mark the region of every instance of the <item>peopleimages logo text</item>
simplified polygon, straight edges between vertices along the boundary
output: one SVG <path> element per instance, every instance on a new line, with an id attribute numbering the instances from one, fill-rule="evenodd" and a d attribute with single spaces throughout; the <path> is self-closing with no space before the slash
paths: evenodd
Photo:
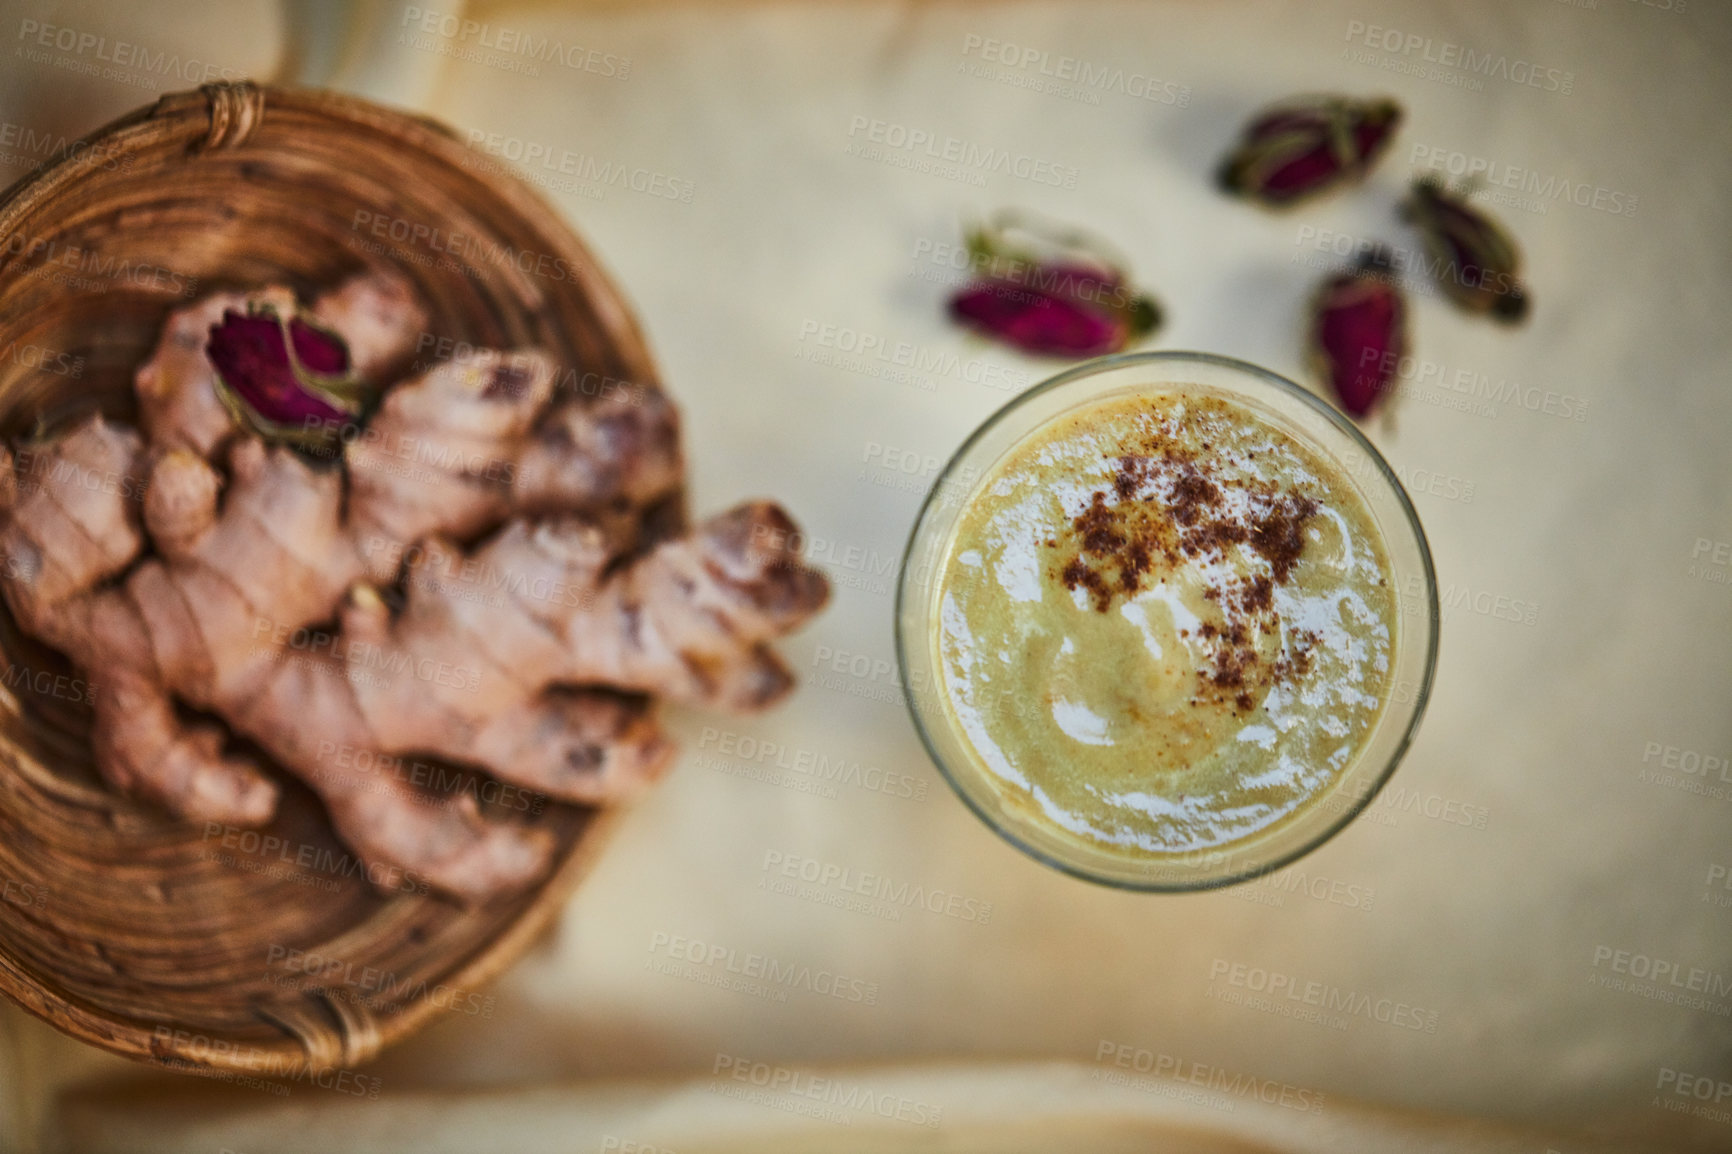
<path id="1" fill-rule="evenodd" d="M 1350 42 L 1402 57 L 1416 56 L 1424 62 L 1467 73 L 1566 95 L 1573 93 L 1574 73 L 1499 54 L 1477 52 L 1473 47 L 1357 20 L 1348 21 L 1345 39 Z"/>
<path id="2" fill-rule="evenodd" d="M 762 868 L 766 874 L 808 883 L 816 887 L 859 896 L 880 902 L 893 911 L 903 908 L 921 908 L 930 912 L 982 924 L 989 922 L 993 911 L 993 903 L 923 884 L 892 880 L 889 876 L 772 849 L 766 852 Z"/>
<path id="3" fill-rule="evenodd" d="M 239 72 L 213 63 L 190 58 L 183 61 L 178 54 L 119 39 L 110 40 L 108 36 L 84 29 L 52 24 L 24 18 L 20 23 L 16 39 L 25 46 L 18 53 L 33 62 L 50 63 L 40 55 L 42 50 L 55 50 L 92 61 L 137 70 L 155 76 L 165 76 L 193 83 L 203 83 L 221 80 L 234 81 L 242 78 Z"/>
<path id="4" fill-rule="evenodd" d="M 643 167 L 599 159 L 595 156 L 550 144 L 478 129 L 470 129 L 465 137 L 469 146 L 491 157 L 502 158 L 532 171 L 537 168 L 564 176 L 571 176 L 581 183 L 598 187 L 621 187 L 656 198 L 685 203 L 691 203 L 696 188 L 692 181 Z"/>
<path id="5" fill-rule="evenodd" d="M 1011 68 L 1032 71 L 1055 80 L 1073 83 L 1083 90 L 1116 92 L 1133 98 L 1184 108 L 1191 104 L 1192 91 L 1188 84 L 1165 80 L 1115 66 L 1094 63 L 1073 57 L 970 33 L 964 39 L 963 55 Z"/>
<path id="6" fill-rule="evenodd" d="M 504 58 L 517 57 L 541 63 L 557 63 L 570 70 L 586 72 L 608 78 L 627 79 L 633 62 L 627 58 L 525 31 L 460 17 L 453 14 L 409 6 L 403 9 L 399 27 L 430 35 L 435 35 L 459 45 L 473 45 Z"/>
<path id="7" fill-rule="evenodd" d="M 773 1093 L 807 1099 L 845 1111 L 850 1110 L 920 1126 L 938 1127 L 943 1107 L 839 1078 L 823 1076 L 804 1070 L 757 1061 L 738 1055 L 718 1053 L 712 1069 L 712 1077 L 725 1078 Z"/>
<path id="8" fill-rule="evenodd" d="M 1400 1028 L 1432 1034 L 1437 1033 L 1440 1015 L 1438 1010 L 1421 1007 L 1396 999 L 1345 989 L 1326 982 L 1303 979 L 1296 975 L 1216 958 L 1212 961 L 1209 976 L 1211 982 L 1224 981 L 1227 986 L 1265 995 L 1270 998 L 1282 998 L 1335 1013 L 1361 1017 Z"/>
<path id="9" fill-rule="evenodd" d="M 1636 215 L 1639 197 L 1585 181 L 1569 179 L 1443 147 L 1420 143 L 1412 146 L 1409 155 L 1410 164 L 1446 174 L 1466 182 L 1477 192 L 1479 186 L 1497 189 L 1509 189 L 1534 197 L 1537 203 L 1561 201 L 1614 215 Z"/>
<path id="10" fill-rule="evenodd" d="M 848 135 L 888 149 L 915 154 L 980 172 L 1013 176 L 1040 184 L 1072 189 L 1077 186 L 1079 170 L 1072 166 L 975 143 L 927 129 L 855 114 L 851 119 Z"/>
<path id="11" fill-rule="evenodd" d="M 878 1000 L 879 984 L 826 969 L 778 959 L 773 956 L 755 952 L 743 953 L 732 947 L 657 930 L 652 936 L 649 954 L 662 954 L 676 961 L 709 968 L 720 968 L 726 973 L 763 983 L 770 987 L 807 992 L 844 1001 L 875 1006 Z"/>

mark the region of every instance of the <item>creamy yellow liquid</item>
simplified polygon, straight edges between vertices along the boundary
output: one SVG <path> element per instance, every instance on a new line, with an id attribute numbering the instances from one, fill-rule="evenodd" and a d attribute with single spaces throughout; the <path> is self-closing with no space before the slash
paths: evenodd
<path id="1" fill-rule="evenodd" d="M 1372 517 L 1347 476 L 1252 410 L 1211 394 L 1182 392 L 1106 400 L 1061 416 L 1029 436 L 987 475 L 971 496 L 939 571 L 938 695 L 977 764 L 1007 803 L 1038 823 L 1106 850 L 1140 858 L 1223 847 L 1279 824 L 1325 790 L 1359 752 L 1388 697 L 1396 608 L 1387 557 Z"/>

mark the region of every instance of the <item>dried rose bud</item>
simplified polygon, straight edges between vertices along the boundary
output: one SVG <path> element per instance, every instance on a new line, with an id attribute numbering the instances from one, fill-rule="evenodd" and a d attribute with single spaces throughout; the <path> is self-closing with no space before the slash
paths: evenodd
<path id="1" fill-rule="evenodd" d="M 1115 352 L 1153 331 L 1161 321 L 1160 307 L 1152 296 L 1137 291 L 1117 264 L 1102 253 L 1103 246 L 1083 234 L 1032 225 L 1017 215 L 1004 213 L 992 225 L 970 230 L 967 242 L 975 278 L 951 297 L 948 310 L 953 319 L 1030 354 L 1063 357 L 1086 357 Z"/>
<path id="2" fill-rule="evenodd" d="M 1224 190 L 1273 206 L 1291 205 L 1337 185 L 1361 180 L 1385 150 L 1402 118 L 1401 108 L 1392 100 L 1383 98 L 1361 100 L 1339 96 L 1311 96 L 1277 104 L 1258 114 L 1246 127 L 1236 148 L 1223 162 L 1217 177 Z"/>
<path id="3" fill-rule="evenodd" d="M 274 309 L 267 306 L 245 313 L 227 309 L 220 323 L 211 327 L 205 351 L 215 371 L 218 393 L 235 417 L 267 439 L 313 449 L 331 442 L 345 422 L 354 420 L 361 410 L 360 384 L 351 377 L 347 346 L 336 334 L 297 315 L 285 321 Z"/>
<path id="4" fill-rule="evenodd" d="M 1334 275 L 1321 285 L 1312 303 L 1310 343 L 1318 374 L 1328 381 L 1344 412 L 1358 419 L 1369 415 L 1393 380 L 1408 349 L 1405 302 L 1401 290 L 1389 274 L 1391 253 L 1380 246 L 1362 258 L 1353 269 Z"/>
<path id="5" fill-rule="evenodd" d="M 1525 319 L 1529 305 L 1528 294 L 1519 277 L 1521 258 L 1515 242 L 1503 228 L 1467 200 L 1466 194 L 1449 191 L 1433 177 L 1418 178 L 1401 209 L 1403 218 L 1414 224 L 1421 234 L 1439 286 L 1455 302 L 1471 313 L 1487 314 L 1500 321 L 1513 324 Z"/>

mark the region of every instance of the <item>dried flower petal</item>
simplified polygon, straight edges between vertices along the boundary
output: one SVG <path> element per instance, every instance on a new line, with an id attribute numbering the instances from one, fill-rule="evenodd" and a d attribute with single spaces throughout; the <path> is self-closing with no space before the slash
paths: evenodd
<path id="1" fill-rule="evenodd" d="M 1520 280 L 1520 253 L 1513 239 L 1493 220 L 1468 201 L 1465 194 L 1450 191 L 1434 178 L 1421 178 L 1414 183 L 1409 199 L 1402 204 L 1402 216 L 1415 225 L 1422 235 L 1435 279 L 1446 295 L 1469 312 L 1489 315 L 1500 321 L 1513 324 L 1525 319 L 1529 306 L 1529 295 Z"/>
<path id="2" fill-rule="evenodd" d="M 244 313 L 227 309 L 220 323 L 211 327 L 205 351 L 215 371 L 218 394 L 236 417 L 269 440 L 311 447 L 327 443 L 345 423 L 360 413 L 359 384 L 348 376 L 350 362 L 346 345 L 335 334 L 298 316 L 285 321 L 270 307 Z"/>
<path id="3" fill-rule="evenodd" d="M 1362 259 L 1355 268 L 1330 277 L 1320 287 L 1312 305 L 1311 346 L 1318 373 L 1328 381 L 1343 411 L 1358 419 L 1369 415 L 1394 379 L 1407 352 L 1406 307 L 1401 290 L 1389 273 L 1391 253 L 1380 246 Z"/>
<path id="4" fill-rule="evenodd" d="M 1162 318 L 1155 298 L 1137 291 L 1094 239 L 1077 232 L 1031 225 L 1018 214 L 1002 213 L 994 224 L 971 230 L 967 239 L 976 277 L 951 297 L 948 310 L 953 319 L 1030 354 L 1064 357 L 1087 357 L 1119 351 L 1132 341 L 1153 332 Z M 1010 236 L 1013 231 L 1022 234 L 1021 241 Z"/>
<path id="5" fill-rule="evenodd" d="M 1386 148 L 1402 118 L 1401 108 L 1392 100 L 1382 98 L 1362 100 L 1338 96 L 1315 96 L 1295 99 L 1264 110 L 1247 125 L 1236 148 L 1224 161 L 1217 176 L 1223 189 L 1275 207 L 1293 204 L 1337 185 L 1362 180 Z"/>
<path id="6" fill-rule="evenodd" d="M 306 371 L 324 376 L 340 377 L 347 373 L 349 366 L 348 351 L 343 341 L 333 333 L 310 324 L 298 316 L 289 321 L 289 333 L 295 358 Z"/>

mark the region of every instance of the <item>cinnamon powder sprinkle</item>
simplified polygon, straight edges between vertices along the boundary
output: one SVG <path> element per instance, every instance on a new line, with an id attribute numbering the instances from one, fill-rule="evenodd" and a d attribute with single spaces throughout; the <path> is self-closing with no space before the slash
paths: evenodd
<path id="1" fill-rule="evenodd" d="M 1310 666 L 1305 639 L 1276 662 L 1265 661 L 1257 650 L 1256 635 L 1273 633 L 1278 625 L 1273 608 L 1274 588 L 1287 584 L 1305 549 L 1307 525 L 1320 509 L 1316 499 L 1253 478 L 1225 477 L 1210 460 L 1158 432 L 1148 435 L 1140 451 L 1115 457 L 1111 489 L 1092 492 L 1088 506 L 1070 522 L 1069 532 L 1043 542 L 1056 557 L 1049 569 L 1068 590 L 1084 590 L 1094 610 L 1105 614 L 1121 598 L 1130 599 L 1159 577 L 1159 560 L 1174 568 L 1185 558 L 1222 558 L 1232 549 L 1244 549 L 1265 561 L 1268 572 L 1219 578 L 1201 594 L 1222 613 L 1222 623 L 1204 622 L 1198 633 L 1212 648 L 1211 660 L 1199 673 L 1197 702 L 1230 703 L 1241 712 L 1249 711 L 1274 682 L 1298 676 Z"/>

